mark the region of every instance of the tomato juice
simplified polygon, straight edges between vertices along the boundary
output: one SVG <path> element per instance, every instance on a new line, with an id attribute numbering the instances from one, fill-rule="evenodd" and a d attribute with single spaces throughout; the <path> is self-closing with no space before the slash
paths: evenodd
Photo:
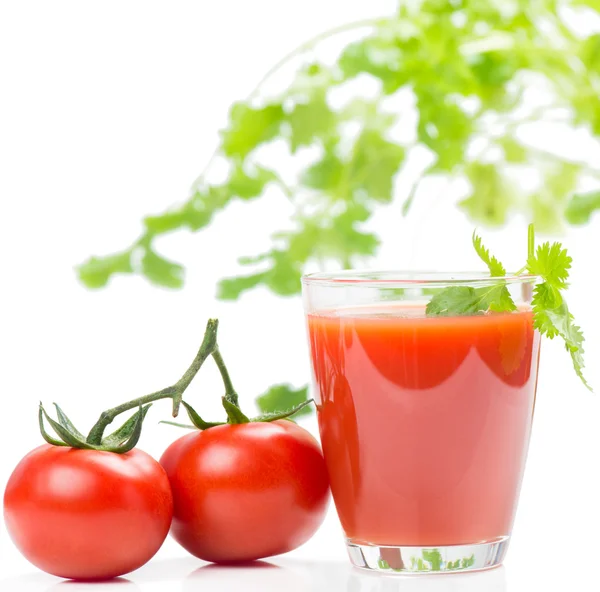
<path id="1" fill-rule="evenodd" d="M 370 545 L 439 546 L 473 544 L 499 540 L 510 535 L 526 458 L 534 408 L 540 341 L 539 334 L 533 328 L 533 313 L 525 307 L 513 313 L 449 317 L 425 317 L 424 306 L 385 303 L 366 307 L 341 307 L 334 310 L 308 311 L 308 324 L 320 433 L 335 503 L 346 536 L 351 543 Z"/>

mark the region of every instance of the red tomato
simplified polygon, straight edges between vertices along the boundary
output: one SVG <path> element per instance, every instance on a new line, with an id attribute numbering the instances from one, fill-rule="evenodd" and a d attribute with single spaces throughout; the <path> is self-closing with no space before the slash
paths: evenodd
<path id="1" fill-rule="evenodd" d="M 329 486 L 325 463 L 318 443 L 308 432 L 290 421 L 277 421 L 269 423 L 252 423 L 219 426 L 187 435 L 174 442 L 165 452 L 160 461 L 167 473 L 173 493 L 174 511 L 171 534 L 189 552 L 204 560 L 223 563 L 249 561 L 290 551 L 308 540 L 323 522 L 329 496 Z"/>
<path id="2" fill-rule="evenodd" d="M 172 497 L 168 480 L 162 467 L 149 455 L 136 449 L 124 454 L 46 445 L 35 449 L 22 459 L 9 479 L 4 498 L 4 515 L 9 534 L 23 555 L 36 566 L 47 572 L 64 578 L 93 580 L 113 578 L 139 568 L 155 555 L 167 535 L 172 517 Z"/>

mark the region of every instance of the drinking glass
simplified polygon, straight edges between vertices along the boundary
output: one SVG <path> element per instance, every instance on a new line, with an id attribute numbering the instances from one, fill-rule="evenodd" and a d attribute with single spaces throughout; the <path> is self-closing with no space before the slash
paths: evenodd
<path id="1" fill-rule="evenodd" d="M 346 538 L 350 560 L 358 567 L 387 572 L 416 573 L 488 569 L 503 562 L 512 529 L 528 448 L 534 408 L 541 337 L 534 328 L 530 300 L 537 278 L 530 276 L 490 277 L 484 274 L 453 274 L 350 271 L 314 274 L 303 277 L 303 297 L 306 312 L 320 435 L 335 504 Z M 507 289 L 518 307 L 514 312 L 427 316 L 425 307 L 430 299 L 445 288 L 453 288 L 453 296 L 484 298 L 489 291 Z"/>

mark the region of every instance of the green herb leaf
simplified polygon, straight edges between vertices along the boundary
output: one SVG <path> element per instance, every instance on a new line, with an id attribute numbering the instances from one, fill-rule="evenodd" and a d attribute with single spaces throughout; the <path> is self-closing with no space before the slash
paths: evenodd
<path id="1" fill-rule="evenodd" d="M 238 157 L 243 158 L 261 144 L 274 138 L 278 133 L 284 117 L 283 107 L 279 104 L 274 104 L 259 108 L 255 108 L 243 103 L 236 103 L 231 107 L 229 127 L 222 134 L 222 147 L 225 154 L 230 157 Z"/>
<path id="2" fill-rule="evenodd" d="M 390 202 L 392 198 L 393 179 L 405 157 L 405 149 L 401 146 L 384 138 L 380 131 L 372 130 L 365 130 L 359 137 L 356 142 L 353 156 L 350 162 L 347 182 L 349 187 L 353 191 L 360 191 L 362 196 L 383 202 Z"/>
<path id="3" fill-rule="evenodd" d="M 567 281 L 572 260 L 561 244 L 556 242 L 551 244 L 547 242 L 537 247 L 534 257 L 528 259 L 527 264 L 527 268 L 530 274 L 541 276 L 552 287 L 561 290 L 567 288 Z"/>
<path id="4" fill-rule="evenodd" d="M 350 156 L 344 160 L 337 155 L 336 146 L 329 146 L 321 159 L 305 170 L 301 177 L 302 183 L 312 188 L 324 191 L 337 199 L 350 201 L 362 198 L 369 198 L 382 202 L 391 202 L 394 177 L 405 157 L 405 149 L 385 138 L 381 131 L 367 129 L 362 132 L 355 141 Z"/>
<path id="5" fill-rule="evenodd" d="M 275 414 L 295 407 L 308 401 L 308 386 L 306 386 L 295 389 L 289 384 L 279 384 L 271 387 L 264 393 L 256 398 L 256 402 L 261 414 Z M 307 406 L 302 408 L 296 413 L 296 417 L 311 414 L 312 410 Z"/>
<path id="6" fill-rule="evenodd" d="M 477 291 L 473 287 L 465 286 L 452 286 L 441 291 L 430 300 L 426 307 L 426 314 L 429 316 L 448 316 L 474 314 L 481 312 L 487 309 L 484 302 L 478 295 Z"/>
<path id="7" fill-rule="evenodd" d="M 290 126 L 291 134 L 290 140 L 292 153 L 296 152 L 299 147 L 312 145 L 315 140 L 326 140 L 334 134 L 337 128 L 337 116 L 330 108 L 327 103 L 325 94 L 319 92 L 306 103 L 297 103 L 287 118 Z"/>
<path id="8" fill-rule="evenodd" d="M 517 309 L 504 282 L 487 287 L 475 288 L 468 286 L 453 286 L 442 290 L 432 297 L 426 307 L 426 316 L 453 316 L 481 314 L 489 310 L 496 312 L 509 312 Z"/>
<path id="9" fill-rule="evenodd" d="M 95 289 L 103 287 L 107 284 L 111 276 L 115 274 L 129 274 L 134 272 L 131 263 L 131 251 L 124 252 L 99 258 L 97 257 L 92 257 L 77 268 L 78 276 L 81 282 L 89 288 Z"/>
<path id="10" fill-rule="evenodd" d="M 499 140 L 499 144 L 504 152 L 505 158 L 508 163 L 524 163 L 527 159 L 527 149 L 517 140 L 511 136 L 505 136 Z"/>
<path id="11" fill-rule="evenodd" d="M 577 225 L 582 225 L 588 223 L 591 217 L 594 212 L 600 210 L 600 191 L 582 194 L 576 194 L 572 196 L 565 210 L 565 218 L 570 224 Z"/>
<path id="12" fill-rule="evenodd" d="M 309 188 L 321 190 L 329 192 L 334 190 L 340 185 L 344 171 L 344 164 L 331 148 L 321 157 L 321 159 L 313 164 L 302 173 L 301 178 L 301 182 Z"/>
<path id="13" fill-rule="evenodd" d="M 516 192 L 514 188 L 507 180 L 497 165 L 484 163 L 473 163 L 465 170 L 473 191 L 470 196 L 462 200 L 458 205 L 467 212 L 471 219 L 495 226 L 504 224 L 514 196 Z"/>
<path id="14" fill-rule="evenodd" d="M 583 374 L 584 364 L 584 336 L 580 328 L 575 324 L 573 315 L 569 312 L 567 304 L 559 289 L 548 281 L 536 286 L 532 302 L 532 306 L 534 313 L 534 325 L 542 334 L 551 339 L 559 336 L 564 340 L 566 348 L 570 355 L 576 373 L 588 390 L 592 390 Z"/>
<path id="15" fill-rule="evenodd" d="M 350 79 L 363 73 L 367 73 L 381 80 L 385 94 L 390 94 L 399 89 L 408 79 L 408 71 L 402 68 L 403 58 L 403 50 L 388 40 L 374 36 L 359 42 L 353 43 L 346 48 L 340 58 L 338 64 L 345 78 Z"/>
<path id="16" fill-rule="evenodd" d="M 141 264 L 142 272 L 153 284 L 164 287 L 171 288 L 179 288 L 183 286 L 184 271 L 182 266 L 174 262 L 168 260 L 162 257 L 148 247 L 142 257 Z"/>
<path id="17" fill-rule="evenodd" d="M 247 173 L 241 165 L 237 164 L 234 168 L 227 185 L 230 194 L 245 200 L 253 199 L 260 196 L 268 183 L 278 178 L 273 172 L 265 168 L 256 165 L 251 172 Z"/>
<path id="18" fill-rule="evenodd" d="M 418 139 L 433 152 L 437 160 L 432 172 L 449 172 L 465 161 L 465 155 L 469 140 L 473 132 L 473 119 L 464 112 L 453 99 L 437 90 L 433 93 L 428 85 L 414 89 L 417 96 L 417 105 L 419 110 Z"/>
<path id="19" fill-rule="evenodd" d="M 501 277 L 506 275 L 505 267 L 500 263 L 498 259 L 490 255 L 489 251 L 482 243 L 482 239 L 474 231 L 472 238 L 473 245 L 477 254 L 480 258 L 487 266 L 492 277 Z"/>
<path id="20" fill-rule="evenodd" d="M 584 362 L 583 357 L 584 336 L 567 307 L 562 291 L 566 289 L 572 260 L 560 243 L 545 243 L 534 249 L 535 238 L 532 224 L 528 231 L 528 260 L 525 268 L 530 275 L 541 277 L 545 281 L 535 286 L 532 302 L 532 307 L 534 314 L 534 327 L 551 339 L 559 335 L 563 339 L 572 359 L 575 371 L 587 388 L 591 390 L 583 375 Z M 426 307 L 426 315 L 431 316 L 448 316 L 480 314 L 490 310 L 496 312 L 509 312 L 517 309 L 504 282 L 500 282 L 490 287 L 474 288 L 470 286 L 454 286 L 441 290 L 434 295 Z M 479 236 L 473 233 L 473 245 L 478 255 L 487 264 L 492 277 L 505 275 L 505 268 L 483 245 Z"/>

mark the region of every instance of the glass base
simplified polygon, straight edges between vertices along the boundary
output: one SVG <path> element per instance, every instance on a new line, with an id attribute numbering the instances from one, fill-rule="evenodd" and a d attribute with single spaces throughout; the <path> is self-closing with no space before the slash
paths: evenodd
<path id="1" fill-rule="evenodd" d="M 411 546 L 383 546 L 359 544 L 347 539 L 348 554 L 353 565 L 359 568 L 390 574 L 396 573 L 403 574 L 461 573 L 489 569 L 498 566 L 503 562 L 509 542 L 509 537 L 504 537 L 491 541 L 468 545 L 460 545 L 429 547 Z"/>

